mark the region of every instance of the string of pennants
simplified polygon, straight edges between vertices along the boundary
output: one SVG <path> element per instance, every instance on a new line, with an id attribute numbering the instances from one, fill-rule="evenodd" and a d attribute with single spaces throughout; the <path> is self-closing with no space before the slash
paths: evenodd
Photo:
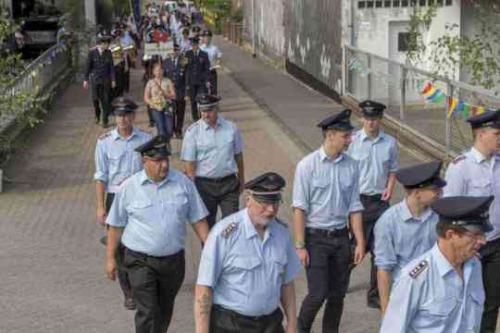
<path id="1" fill-rule="evenodd" d="M 435 86 L 432 81 L 427 80 L 418 74 L 411 72 L 407 74 L 407 82 L 412 86 L 416 88 L 420 94 L 429 102 L 435 104 L 439 104 L 446 103 L 448 117 L 461 117 L 466 119 L 472 116 L 479 115 L 489 110 L 495 110 L 480 106 L 473 105 L 461 99 L 449 96 L 441 89 Z M 355 56 L 351 55 L 351 59 L 347 63 L 348 70 L 359 72 L 362 78 L 372 73 L 374 79 L 387 84 L 395 88 L 399 88 L 400 84 L 399 80 L 394 80 L 394 77 L 389 73 L 369 68 L 362 60 Z"/>
<path id="2" fill-rule="evenodd" d="M 466 119 L 472 116 L 479 115 L 485 112 L 490 109 L 483 106 L 472 105 L 468 103 L 461 99 L 456 98 L 449 96 L 439 88 L 438 88 L 430 81 L 426 82 L 426 84 L 423 80 L 419 82 L 419 91 L 422 96 L 425 97 L 428 102 L 436 104 L 447 102 L 448 108 L 447 112 L 449 117 L 456 117 L 461 116 Z"/>

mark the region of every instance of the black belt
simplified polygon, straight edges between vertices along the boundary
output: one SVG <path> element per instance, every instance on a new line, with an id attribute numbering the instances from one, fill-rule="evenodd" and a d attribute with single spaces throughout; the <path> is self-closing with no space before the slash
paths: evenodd
<path id="1" fill-rule="evenodd" d="M 310 235 L 317 235 L 329 238 L 333 238 L 338 237 L 347 236 L 349 235 L 347 227 L 345 227 L 341 229 L 328 230 L 324 229 L 312 228 L 306 228 L 306 233 Z"/>
<path id="2" fill-rule="evenodd" d="M 216 178 L 200 177 L 197 176 L 196 179 L 202 181 L 216 183 L 224 182 L 225 181 L 236 178 L 236 174 L 231 174 L 220 178 Z"/>
<path id="3" fill-rule="evenodd" d="M 143 253 L 132 250 L 126 247 L 125 248 L 125 253 L 129 254 L 135 257 L 144 259 L 149 258 L 157 259 L 162 260 L 166 260 L 175 259 L 183 256 L 184 254 L 184 250 L 182 250 L 178 252 L 171 255 L 161 256 L 153 256 Z"/>
<path id="4" fill-rule="evenodd" d="M 360 198 L 363 200 L 372 201 L 381 201 L 382 197 L 382 194 L 378 194 L 370 195 L 360 194 Z"/>
<path id="5" fill-rule="evenodd" d="M 265 315 L 257 316 L 247 316 L 239 313 L 232 310 L 227 309 L 217 304 L 213 304 L 213 309 L 217 312 L 223 313 L 230 316 L 234 317 L 234 318 L 259 322 L 266 322 L 270 319 L 276 316 L 276 311 L 282 311 L 278 308 L 269 314 Z"/>

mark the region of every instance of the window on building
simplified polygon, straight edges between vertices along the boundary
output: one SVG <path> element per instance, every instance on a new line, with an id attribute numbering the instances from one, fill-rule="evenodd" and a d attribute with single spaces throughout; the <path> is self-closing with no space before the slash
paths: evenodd
<path id="1" fill-rule="evenodd" d="M 358 1 L 358 8 L 361 9 L 365 8 L 366 6 L 366 5 L 365 1 Z"/>
<path id="2" fill-rule="evenodd" d="M 375 7 L 377 8 L 381 8 L 382 6 L 382 1 L 375 1 Z"/>
<path id="3" fill-rule="evenodd" d="M 400 5 L 400 1 L 398 0 L 393 0 L 393 7 L 399 7 Z"/>
<path id="4" fill-rule="evenodd" d="M 391 7 L 391 1 L 389 0 L 385 1 L 384 2 L 384 7 Z"/>
<path id="5" fill-rule="evenodd" d="M 439 6 L 443 6 L 443 0 L 437 0 L 437 5 Z"/>
<path id="6" fill-rule="evenodd" d="M 436 0 L 428 0 L 428 6 L 433 6 L 435 1 Z"/>
<path id="7" fill-rule="evenodd" d="M 374 6 L 374 1 L 366 1 L 367 8 L 373 8 Z"/>
<path id="8" fill-rule="evenodd" d="M 408 0 L 402 0 L 401 3 L 401 7 L 408 7 Z"/>
<path id="9" fill-rule="evenodd" d="M 446 0 L 445 3 L 446 6 L 452 6 L 453 2 L 452 0 Z"/>
<path id="10" fill-rule="evenodd" d="M 419 0 L 419 5 L 423 7 L 424 6 L 426 6 L 426 0 Z"/>

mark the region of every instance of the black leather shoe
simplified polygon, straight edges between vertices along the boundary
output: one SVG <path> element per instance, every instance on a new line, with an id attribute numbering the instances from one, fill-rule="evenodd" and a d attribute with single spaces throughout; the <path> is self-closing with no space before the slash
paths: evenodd
<path id="1" fill-rule="evenodd" d="M 132 298 L 126 298 L 124 302 L 124 307 L 129 310 L 134 310 L 136 309 L 136 305 Z"/>
<path id="2" fill-rule="evenodd" d="M 370 308 L 376 309 L 380 309 L 380 300 L 377 298 L 368 298 L 367 301 L 367 306 Z"/>

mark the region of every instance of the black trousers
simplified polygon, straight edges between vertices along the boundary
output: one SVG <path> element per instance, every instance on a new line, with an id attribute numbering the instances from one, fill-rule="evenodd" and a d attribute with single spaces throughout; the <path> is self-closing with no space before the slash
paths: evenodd
<path id="1" fill-rule="evenodd" d="M 173 116 L 174 114 L 173 129 L 175 134 L 180 135 L 182 134 L 184 122 L 186 103 L 187 102 L 183 99 L 181 100 L 175 100 L 174 105 L 174 109 Z"/>
<path id="2" fill-rule="evenodd" d="M 210 228 L 215 224 L 218 207 L 221 209 L 222 218 L 232 214 L 239 210 L 239 180 L 235 174 L 218 179 L 213 179 L 197 177 L 195 179 L 195 185 L 203 201 L 209 212 L 207 219 Z"/>
<path id="3" fill-rule="evenodd" d="M 197 104 L 196 97 L 200 94 L 206 93 L 206 86 L 203 84 L 191 84 L 189 87 L 189 94 L 191 105 L 191 110 L 193 122 L 198 120 L 200 117 Z"/>
<path id="4" fill-rule="evenodd" d="M 500 304 L 500 238 L 489 242 L 480 251 L 481 255 L 483 280 L 486 296 L 482 318 L 481 327 L 481 333 L 494 333 L 496 330 Z"/>
<path id="5" fill-rule="evenodd" d="M 211 70 L 209 74 L 210 92 L 210 94 L 215 95 L 217 95 L 218 89 L 218 82 L 217 71 L 215 70 Z"/>
<path id="6" fill-rule="evenodd" d="M 110 109 L 111 87 L 107 84 L 102 83 L 93 84 L 93 104 L 95 112 L 95 116 L 96 120 L 100 120 L 103 125 L 107 125 L 109 121 Z"/>
<path id="7" fill-rule="evenodd" d="M 117 275 L 120 286 L 125 298 L 129 298 L 132 297 L 131 287 L 128 276 L 127 272 L 123 265 L 124 259 L 124 255 L 125 247 L 120 242 L 117 252 L 116 256 L 117 266 Z M 108 214 L 113 202 L 115 195 L 114 193 L 107 193 L 106 196 L 105 207 L 106 205 L 106 213 Z"/>
<path id="8" fill-rule="evenodd" d="M 320 233 L 317 229 L 312 229 L 306 228 L 306 248 L 309 255 L 310 263 L 306 270 L 306 274 L 308 285 L 308 292 L 302 303 L 298 319 L 298 332 L 305 333 L 310 332 L 314 320 L 323 303 L 326 302 L 323 318 L 322 329 L 323 333 L 337 333 L 343 311 L 344 299 L 346 293 L 349 273 L 349 267 L 352 259 L 351 254 L 351 245 L 347 228 L 333 232 L 328 235 Z"/>
<path id="9" fill-rule="evenodd" d="M 123 82 L 123 93 L 129 93 L 130 87 L 130 68 L 128 71 L 124 71 Z"/>
<path id="10" fill-rule="evenodd" d="M 377 281 L 377 269 L 374 263 L 375 256 L 374 251 L 375 240 L 374 237 L 374 230 L 375 224 L 380 217 L 390 206 L 388 202 L 381 200 L 381 195 L 365 195 L 361 194 L 360 199 L 364 207 L 363 214 L 363 224 L 366 243 L 366 252 L 370 253 L 371 264 L 370 275 L 370 285 L 367 294 L 368 301 L 375 302 L 379 302 L 378 286 Z M 354 268 L 353 264 L 350 271 Z"/>
<path id="11" fill-rule="evenodd" d="M 213 305 L 211 313 L 210 326 L 209 332 L 212 333 L 285 333 L 282 325 L 283 315 L 279 308 L 272 313 L 268 315 L 256 317 L 248 317 L 233 311 L 225 309 L 217 305 Z"/>
<path id="12" fill-rule="evenodd" d="M 125 254 L 124 265 L 128 272 L 132 288 L 132 295 L 137 308 L 135 316 L 135 325 L 136 333 L 163 333 L 167 332 L 172 316 L 176 296 L 184 280 L 185 268 L 184 250 L 170 256 L 160 257 L 154 257 L 139 253 L 126 249 Z"/>

